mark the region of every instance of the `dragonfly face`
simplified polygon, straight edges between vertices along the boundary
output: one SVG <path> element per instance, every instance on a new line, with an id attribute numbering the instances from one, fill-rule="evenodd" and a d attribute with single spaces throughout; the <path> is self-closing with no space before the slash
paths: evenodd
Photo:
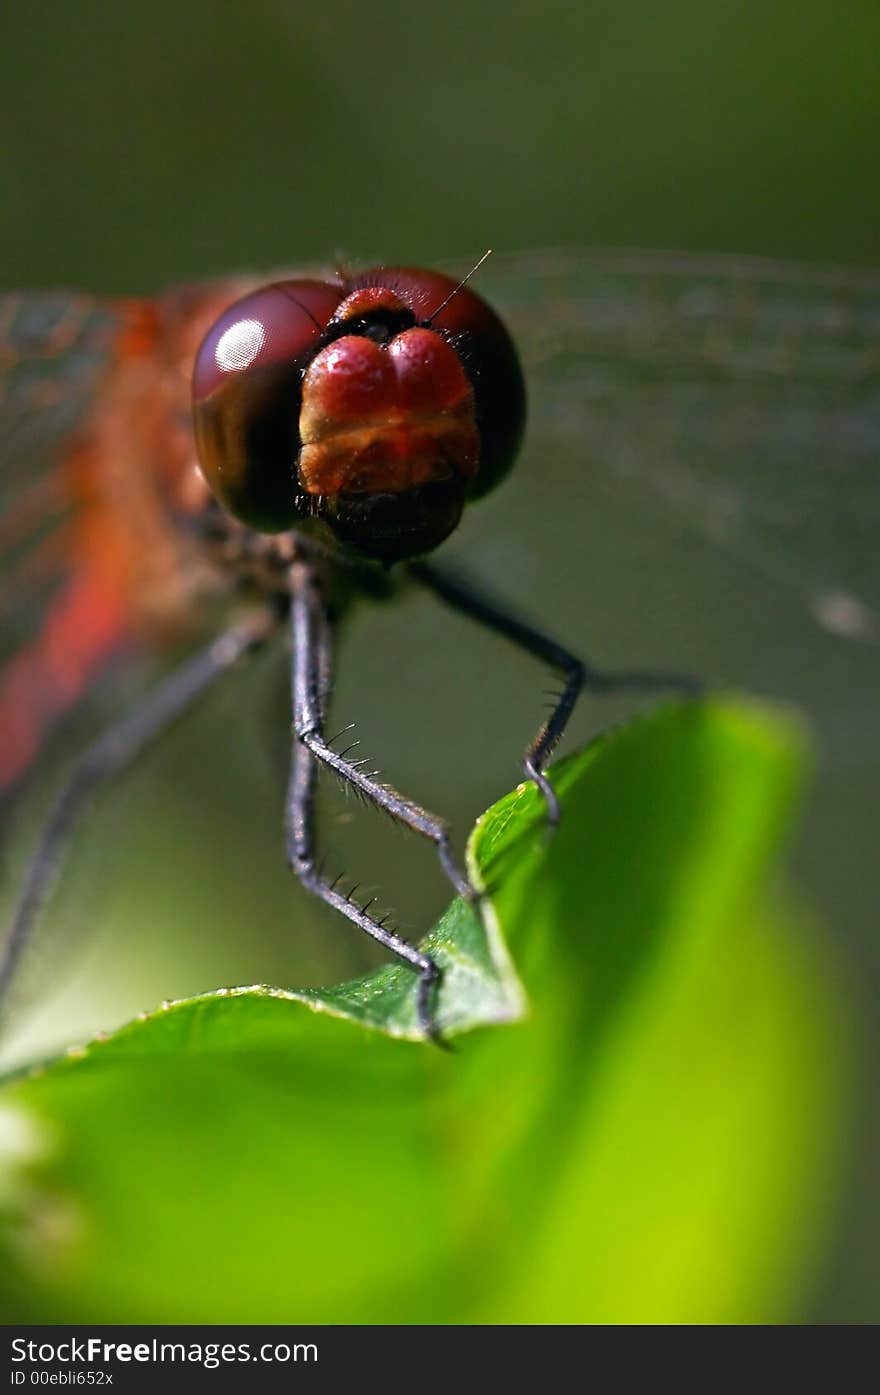
<path id="1" fill-rule="evenodd" d="M 205 475 L 218 498 L 241 522 L 260 531 L 278 532 L 317 521 L 344 546 L 387 564 L 432 550 L 457 526 L 465 501 L 486 494 L 510 469 L 522 436 L 525 407 L 523 379 L 513 342 L 497 316 L 474 292 L 439 274 L 403 268 L 381 268 L 334 281 L 290 280 L 259 289 L 227 309 L 209 331 L 196 356 L 193 379 L 195 434 Z"/>
<path id="2" fill-rule="evenodd" d="M 735 261 L 552 253 L 501 261 L 481 272 L 481 289 L 502 314 L 525 360 L 532 405 L 531 442 L 515 480 L 449 542 L 511 588 L 521 609 L 554 615 L 554 628 L 610 662 L 664 662 L 794 699 L 819 725 L 830 805 L 849 809 L 849 820 L 820 817 L 813 845 L 822 847 L 826 895 L 847 895 L 826 850 L 854 847 L 876 813 L 871 765 L 876 753 L 871 685 L 875 682 L 878 604 L 876 463 L 880 447 L 877 343 L 880 324 L 880 284 L 875 276 Z M 143 647 L 178 646 L 208 634 L 217 599 L 236 593 L 218 553 L 199 546 L 190 522 L 205 505 L 189 417 L 189 373 L 199 343 L 228 305 L 258 288 L 251 278 L 173 292 L 155 301 L 106 304 L 85 298 L 8 297 L 3 304 L 5 666 L 0 681 L 0 766 L 13 781 L 34 761 L 49 730 L 116 659 Z"/>

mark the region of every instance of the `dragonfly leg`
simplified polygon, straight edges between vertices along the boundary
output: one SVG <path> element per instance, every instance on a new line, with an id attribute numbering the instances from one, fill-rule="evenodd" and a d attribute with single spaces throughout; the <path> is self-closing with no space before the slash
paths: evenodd
<path id="1" fill-rule="evenodd" d="M 230 669 L 243 655 L 262 646 L 277 627 L 278 619 L 273 611 L 262 611 L 218 637 L 186 661 L 160 685 L 128 717 L 104 731 L 74 764 L 50 811 L 36 849 L 32 857 L 0 957 L 0 1005 L 5 1000 L 33 926 L 50 891 L 64 852 L 97 786 L 129 765 L 170 727 L 215 681 Z"/>
<path id="2" fill-rule="evenodd" d="M 432 1013 L 432 990 L 441 973 L 433 959 L 407 942 L 351 900 L 320 874 L 316 861 L 314 814 L 317 767 L 324 751 L 335 757 L 322 739 L 332 654 L 331 628 L 315 574 L 307 564 L 299 562 L 292 569 L 292 626 L 293 630 L 292 691 L 294 719 L 294 737 L 286 809 L 285 829 L 288 861 L 302 885 L 412 967 L 419 975 L 417 1006 L 419 1022 L 426 1035 L 436 1039 L 437 1032 Z M 333 767 L 346 775 L 346 762 L 340 767 L 334 758 Z"/>
<path id="3" fill-rule="evenodd" d="M 563 680 L 562 691 L 549 715 L 528 747 L 523 762 L 524 772 L 545 798 L 550 825 L 558 824 L 560 814 L 558 799 L 544 772 L 551 755 L 563 733 L 582 689 L 598 692 L 649 691 L 671 690 L 695 695 L 702 687 L 695 679 L 680 675 L 646 672 L 603 672 L 585 663 L 547 635 L 520 620 L 470 584 L 427 562 L 420 561 L 409 563 L 408 572 L 451 607 L 504 636 L 560 673 Z"/>
<path id="4" fill-rule="evenodd" d="M 309 749 L 316 759 L 328 767 L 392 817 L 435 844 L 441 864 L 457 893 L 466 899 L 473 900 L 476 893 L 457 866 L 452 851 L 448 826 L 443 820 L 389 786 L 376 780 L 374 772 L 365 772 L 359 762 L 352 762 L 332 749 L 324 736 L 324 718 L 317 680 L 314 655 L 320 653 L 322 628 L 327 626 L 319 585 L 307 563 L 299 562 L 293 568 L 292 590 L 294 725 L 297 738 Z"/>

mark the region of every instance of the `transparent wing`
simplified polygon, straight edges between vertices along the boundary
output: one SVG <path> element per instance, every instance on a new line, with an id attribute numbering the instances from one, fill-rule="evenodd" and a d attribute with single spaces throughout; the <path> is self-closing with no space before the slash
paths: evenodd
<path id="1" fill-rule="evenodd" d="M 880 641 L 880 567 L 876 561 L 880 514 L 880 276 L 751 260 L 647 254 L 538 253 L 496 270 L 499 295 L 529 364 L 536 428 L 579 443 L 585 467 L 639 485 L 660 509 L 670 510 L 713 542 L 796 594 L 818 624 L 858 642 Z"/>
<path id="2" fill-rule="evenodd" d="M 523 351 L 530 390 L 530 432 L 524 459 L 509 487 L 521 496 L 510 512 L 508 546 L 495 545 L 514 575 L 522 570 L 537 593 L 559 581 L 579 596 L 557 595 L 558 606 L 575 605 L 583 623 L 585 598 L 593 629 L 624 632 L 628 659 L 681 663 L 708 677 L 790 697 L 817 717 L 833 758 L 858 761 L 878 745 L 875 706 L 880 636 L 880 482 L 880 275 L 741 259 L 630 253 L 538 252 L 485 265 L 480 289 L 500 307 Z"/>
<path id="3" fill-rule="evenodd" d="M 98 392 L 118 334 L 119 316 L 112 306 L 86 296 L 52 292 L 7 293 L 0 297 L 0 635 L 0 713 L 4 719 L 0 757 L 0 789 L 23 774 L 51 723 L 81 697 L 104 651 L 113 648 L 113 638 L 100 602 L 80 581 L 70 545 L 75 506 L 68 463 L 75 433 Z"/>

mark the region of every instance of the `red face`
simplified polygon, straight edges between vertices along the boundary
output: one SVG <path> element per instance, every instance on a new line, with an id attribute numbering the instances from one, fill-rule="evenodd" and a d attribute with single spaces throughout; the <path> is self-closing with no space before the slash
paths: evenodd
<path id="1" fill-rule="evenodd" d="M 335 283 L 303 280 L 279 282 L 252 293 L 226 310 L 207 334 L 197 354 L 193 378 L 195 433 L 203 471 L 215 495 L 240 520 L 260 532 L 282 532 L 310 519 L 320 519 L 348 547 L 386 563 L 432 550 L 457 526 L 465 501 L 488 492 L 509 470 L 521 438 L 525 412 L 524 382 L 513 343 L 497 316 L 473 291 L 436 272 L 382 267 Z"/>

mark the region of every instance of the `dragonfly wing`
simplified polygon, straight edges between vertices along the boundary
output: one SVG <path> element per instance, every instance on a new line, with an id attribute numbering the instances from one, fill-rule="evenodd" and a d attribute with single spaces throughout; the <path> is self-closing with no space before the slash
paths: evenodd
<path id="1" fill-rule="evenodd" d="M 523 352 L 530 391 L 530 421 L 524 456 L 508 489 L 520 499 L 496 503 L 505 533 L 494 562 L 536 594 L 555 594 L 566 633 L 587 617 L 584 647 L 593 659 L 693 671 L 714 685 L 743 687 L 792 700 L 815 720 L 826 762 L 853 770 L 880 756 L 874 695 L 880 675 L 880 572 L 877 543 L 880 532 L 880 274 L 842 269 L 792 266 L 759 260 L 636 253 L 536 252 L 486 265 L 480 284 L 508 321 Z"/>
<path id="2" fill-rule="evenodd" d="M 485 270 L 488 295 L 496 297 L 525 353 L 529 371 L 534 439 L 577 442 L 586 470 L 639 487 L 657 509 L 666 511 L 796 597 L 818 626 L 856 643 L 880 643 L 880 577 L 876 543 L 880 521 L 880 275 L 844 269 L 801 267 L 758 260 L 633 253 L 533 253 Z"/>
<path id="3" fill-rule="evenodd" d="M 82 554 L 72 548 L 77 502 L 68 465 L 76 431 L 88 412 L 109 365 L 119 333 L 119 313 L 111 304 L 80 295 L 49 292 L 0 295 L 0 617 L 0 792 L 26 771 L 51 726 L 84 695 L 96 674 L 125 641 L 125 614 L 119 599 L 91 573 Z"/>

